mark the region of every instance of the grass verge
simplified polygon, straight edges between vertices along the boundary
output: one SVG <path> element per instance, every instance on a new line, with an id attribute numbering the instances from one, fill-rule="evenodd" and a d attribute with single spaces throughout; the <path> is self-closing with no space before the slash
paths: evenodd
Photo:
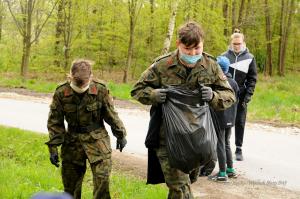
<path id="1" fill-rule="evenodd" d="M 48 139 L 48 136 L 18 129 L 0 126 L 1 135 L 0 140 L 0 198 L 11 199 L 28 199 L 35 193 L 42 191 L 51 192 L 62 192 L 63 188 L 60 173 L 60 168 L 56 169 L 49 161 L 47 146 L 43 143 Z M 113 169 L 110 186 L 112 198 L 119 199 L 129 199 L 134 198 L 136 199 L 167 198 L 167 188 L 163 186 L 156 186 L 146 185 L 144 180 L 131 175 L 124 174 L 120 171 L 117 171 Z M 86 175 L 84 179 L 82 198 L 87 199 L 92 198 L 93 183 L 90 168 L 88 168 Z"/>

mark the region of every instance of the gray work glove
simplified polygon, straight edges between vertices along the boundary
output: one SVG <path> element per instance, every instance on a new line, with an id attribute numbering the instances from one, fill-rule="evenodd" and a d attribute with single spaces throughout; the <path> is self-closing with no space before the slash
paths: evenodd
<path id="1" fill-rule="evenodd" d="M 59 167 L 59 162 L 58 151 L 56 146 L 49 146 L 50 160 L 51 163 L 57 167 Z"/>
<path id="2" fill-rule="evenodd" d="M 125 137 L 121 139 L 117 139 L 116 149 L 119 149 L 121 153 L 123 149 L 126 145 L 127 143 L 127 141 Z"/>
<path id="3" fill-rule="evenodd" d="M 152 89 L 151 96 L 152 101 L 156 102 L 157 103 L 164 103 L 166 99 L 167 91 L 166 89 L 154 89 L 153 91 Z"/>
<path id="4" fill-rule="evenodd" d="M 207 86 L 204 86 L 204 85 L 200 88 L 202 100 L 206 102 L 208 102 L 212 100 L 213 96 L 213 92 L 211 88 Z"/>

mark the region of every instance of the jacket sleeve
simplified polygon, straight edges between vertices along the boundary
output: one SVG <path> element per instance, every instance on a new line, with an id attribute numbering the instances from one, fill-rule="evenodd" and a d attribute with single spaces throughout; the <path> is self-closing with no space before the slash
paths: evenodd
<path id="1" fill-rule="evenodd" d="M 61 100 L 60 100 L 58 92 L 55 92 L 50 107 L 50 111 L 48 117 L 47 126 L 49 134 L 49 139 L 50 139 L 46 144 L 51 147 L 52 146 L 57 146 L 63 143 L 64 141 L 65 128 L 64 121 L 63 106 L 62 108 Z"/>
<path id="2" fill-rule="evenodd" d="M 152 91 L 157 88 L 160 88 L 160 79 L 155 65 L 151 65 L 146 71 L 144 71 L 140 78 L 134 86 L 132 91 L 131 92 L 131 96 L 143 104 L 148 105 L 150 105 L 156 103 L 152 100 L 151 95 Z"/>
<path id="3" fill-rule="evenodd" d="M 254 92 L 255 87 L 257 79 L 257 70 L 255 58 L 254 57 L 251 63 L 250 62 L 249 70 L 247 74 L 245 84 L 246 88 L 246 92 L 245 97 L 246 99 L 246 96 L 250 99 Z"/>
<path id="4" fill-rule="evenodd" d="M 123 123 L 119 117 L 117 112 L 115 110 L 113 105 L 112 98 L 109 93 L 109 90 L 105 89 L 103 95 L 103 99 L 102 104 L 103 102 L 102 110 L 101 110 L 103 117 L 104 121 L 111 126 L 111 129 L 113 134 L 117 139 L 121 139 L 125 137 L 126 137 L 126 131 Z"/>
<path id="5" fill-rule="evenodd" d="M 236 101 L 235 95 L 233 90 L 229 84 L 226 77 L 216 63 L 215 67 L 214 75 L 215 73 L 216 79 L 215 81 L 211 86 L 213 90 L 213 98 L 209 103 L 214 109 L 218 111 L 227 109 L 228 108 Z"/>

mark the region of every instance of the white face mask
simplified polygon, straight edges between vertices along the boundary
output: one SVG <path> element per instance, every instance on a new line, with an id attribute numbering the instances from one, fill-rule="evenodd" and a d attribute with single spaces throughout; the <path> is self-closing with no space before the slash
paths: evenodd
<path id="1" fill-rule="evenodd" d="M 71 84 L 70 85 L 73 90 L 77 93 L 81 93 L 79 94 L 86 92 L 84 91 L 88 90 L 90 82 L 90 80 L 86 86 L 81 88 L 77 86 L 71 81 Z"/>

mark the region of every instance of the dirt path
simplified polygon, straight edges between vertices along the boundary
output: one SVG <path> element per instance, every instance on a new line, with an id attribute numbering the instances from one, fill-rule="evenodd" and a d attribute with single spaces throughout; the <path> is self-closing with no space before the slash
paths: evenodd
<path id="1" fill-rule="evenodd" d="M 300 199 L 300 192 L 293 191 L 280 187 L 276 186 L 276 183 L 284 185 L 284 182 L 272 182 L 253 181 L 240 177 L 236 179 L 231 180 L 227 183 L 221 183 L 209 181 L 206 177 L 200 177 L 197 182 L 192 185 L 194 196 L 198 198 L 211 199 L 251 199 L 255 198 L 268 199 Z M 113 168 L 141 178 L 146 181 L 147 159 L 143 156 L 138 156 L 133 154 L 115 151 L 113 153 Z"/>

